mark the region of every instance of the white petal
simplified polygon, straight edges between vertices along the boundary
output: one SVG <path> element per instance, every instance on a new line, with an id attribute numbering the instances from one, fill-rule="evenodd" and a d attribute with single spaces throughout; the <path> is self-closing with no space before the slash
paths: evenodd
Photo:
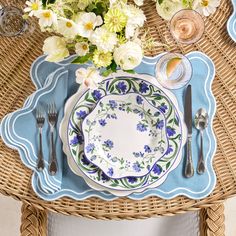
<path id="1" fill-rule="evenodd" d="M 28 1 L 26 1 L 26 3 L 28 6 L 32 6 L 32 2 Z"/>
<path id="2" fill-rule="evenodd" d="M 96 21 L 96 26 L 98 26 L 102 25 L 103 21 L 101 16 L 97 16 Z"/>
<path id="3" fill-rule="evenodd" d="M 31 8 L 30 7 L 26 7 L 24 10 L 24 12 L 30 12 L 31 10 Z"/>
<path id="4" fill-rule="evenodd" d="M 205 16 L 209 16 L 210 14 L 207 9 L 208 8 L 203 8 L 203 15 Z"/>

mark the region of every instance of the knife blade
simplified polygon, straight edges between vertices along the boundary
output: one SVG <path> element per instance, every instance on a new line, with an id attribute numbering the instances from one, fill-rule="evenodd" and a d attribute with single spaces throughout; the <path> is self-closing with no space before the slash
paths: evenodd
<path id="1" fill-rule="evenodd" d="M 188 85 L 186 92 L 185 99 L 184 112 L 185 122 L 187 127 L 188 133 L 190 136 L 192 133 L 192 92 L 191 85 Z"/>
<path id="2" fill-rule="evenodd" d="M 185 96 L 184 113 L 185 125 L 186 123 L 188 133 L 187 137 L 186 150 L 186 158 L 185 173 L 185 177 L 189 178 L 193 176 L 194 174 L 193 164 L 192 159 L 192 92 L 191 85 L 188 85 Z"/>

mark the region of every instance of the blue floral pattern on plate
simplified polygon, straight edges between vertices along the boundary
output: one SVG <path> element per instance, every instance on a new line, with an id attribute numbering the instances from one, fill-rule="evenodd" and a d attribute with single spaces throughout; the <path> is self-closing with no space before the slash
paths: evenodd
<path id="1" fill-rule="evenodd" d="M 109 95 L 102 98 L 97 104 L 95 108 L 83 121 L 82 127 L 85 143 L 85 154 L 89 161 L 98 167 L 111 178 L 122 178 L 130 176 L 137 177 L 144 176 L 152 169 L 154 164 L 167 152 L 168 146 L 168 141 L 165 117 L 160 109 L 149 104 L 145 98 L 135 93 L 131 93 L 123 95 Z M 82 109 L 75 113 L 86 113 Z M 76 115 L 72 120 L 76 119 Z"/>
<path id="2" fill-rule="evenodd" d="M 82 95 L 74 107 L 69 120 L 67 132 L 67 142 L 70 147 L 70 153 L 74 160 L 77 164 L 82 173 L 90 179 L 100 185 L 109 189 L 118 190 L 131 190 L 143 188 L 160 182 L 161 179 L 168 174 L 175 162 L 183 146 L 185 139 L 182 132 L 186 135 L 186 130 L 175 106 L 168 96 L 159 88 L 147 81 L 138 78 L 121 76 L 121 77 L 113 79 L 107 79 L 100 84 L 98 89 L 93 91 L 89 90 Z M 82 125 L 83 119 L 77 114 L 79 113 L 88 114 L 92 111 L 103 97 L 111 95 L 122 95 L 129 94 L 132 93 L 139 93 L 142 95 L 142 99 L 144 98 L 153 106 L 163 113 L 165 117 L 166 125 L 161 122 L 155 125 L 159 127 L 165 126 L 168 143 L 168 147 L 163 158 L 160 158 L 152 167 L 147 175 L 140 177 L 128 177 L 116 179 L 108 177 L 115 171 L 110 169 L 105 173 L 97 166 L 89 161 L 84 152 L 84 143 L 73 145 L 70 144 L 75 137 L 82 135 Z M 101 125 L 106 126 L 108 121 L 107 119 L 101 118 L 96 121 Z M 136 170 L 139 170 L 140 166 L 135 162 L 132 167 Z M 95 145 L 89 145 L 87 151 L 91 151 L 95 149 Z M 143 150 L 136 151 L 135 155 L 142 155 Z M 145 146 L 146 151 L 149 151 L 149 147 Z M 138 102 L 142 102 L 140 98 L 137 98 Z M 112 106 L 116 106 L 115 105 L 112 101 Z"/>

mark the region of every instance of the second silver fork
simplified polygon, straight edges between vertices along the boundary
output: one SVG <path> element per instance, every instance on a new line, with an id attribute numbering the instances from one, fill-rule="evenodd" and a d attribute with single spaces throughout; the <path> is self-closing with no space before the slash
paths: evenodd
<path id="1" fill-rule="evenodd" d="M 51 149 L 50 153 L 49 168 L 49 172 L 51 175 L 55 175 L 57 171 L 58 167 L 57 166 L 57 160 L 55 147 L 54 138 L 54 130 L 56 125 L 57 119 L 57 112 L 55 103 L 52 103 L 48 105 L 48 119 L 50 127 L 50 143 Z"/>
<path id="2" fill-rule="evenodd" d="M 42 110 L 42 109 L 37 108 L 39 109 L 36 110 L 36 119 L 37 125 L 39 132 L 39 149 L 38 153 L 37 168 L 40 172 L 41 171 L 44 169 L 44 161 L 42 147 L 42 131 L 45 120 L 44 114 Z"/>

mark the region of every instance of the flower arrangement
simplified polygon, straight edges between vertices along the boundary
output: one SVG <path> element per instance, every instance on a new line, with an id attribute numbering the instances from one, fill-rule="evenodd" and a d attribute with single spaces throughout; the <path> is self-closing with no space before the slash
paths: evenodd
<path id="1" fill-rule="evenodd" d="M 170 20 L 174 14 L 183 9 L 192 9 L 204 16 L 209 16 L 209 15 L 214 13 L 219 5 L 220 4 L 220 0 L 154 0 L 156 3 L 156 9 L 158 13 L 162 18 L 166 20 Z"/>
<path id="2" fill-rule="evenodd" d="M 146 18 L 143 12 L 139 7 L 143 5 L 144 0 L 134 0 L 134 4 L 130 4 L 125 0 L 29 0 L 25 2 L 27 6 L 24 10 L 26 14 L 25 17 L 37 17 L 41 30 L 56 33 L 56 35 L 49 37 L 44 41 L 43 52 L 47 55 L 46 60 L 53 62 L 61 61 L 73 51 L 78 56 L 71 62 L 83 64 L 90 61 L 95 65 L 86 69 L 81 68 L 76 72 L 77 78 L 77 82 L 82 83 L 89 87 L 94 89 L 102 79 L 101 75 L 106 77 L 111 73 L 116 71 L 118 67 L 125 71 L 130 72 L 142 62 L 144 48 L 149 48 L 155 45 L 161 44 L 153 41 L 145 32 L 140 38 L 140 30 L 144 25 Z M 153 0 L 156 4 L 157 11 L 162 18 L 169 20 L 178 11 L 182 9 L 193 9 L 206 16 L 214 13 L 221 0 Z M 98 67 L 99 68 L 102 73 L 97 72 Z"/>
<path id="3" fill-rule="evenodd" d="M 142 40 L 139 37 L 139 30 L 144 24 L 146 18 L 143 12 L 138 6 L 142 5 L 144 1 L 136 0 L 134 4 L 128 4 L 126 0 L 29 0 L 25 2 L 27 6 L 24 10 L 26 15 L 37 17 L 41 30 L 55 33 L 57 34 L 46 39 L 43 46 L 43 52 L 47 55 L 46 60 L 52 62 L 56 62 L 60 61 L 69 55 L 69 51 L 74 51 L 77 56 L 72 63 L 85 63 L 91 60 L 96 68 L 102 68 L 102 75 L 106 76 L 110 73 L 115 72 L 118 66 L 125 71 L 131 71 L 140 64 L 143 56 Z M 82 69 L 77 72 L 77 79 L 89 84 L 91 87 L 95 87 L 95 83 L 91 83 L 90 78 L 99 76 L 93 67 L 86 70 Z M 86 77 L 88 80 L 84 81 Z"/>

